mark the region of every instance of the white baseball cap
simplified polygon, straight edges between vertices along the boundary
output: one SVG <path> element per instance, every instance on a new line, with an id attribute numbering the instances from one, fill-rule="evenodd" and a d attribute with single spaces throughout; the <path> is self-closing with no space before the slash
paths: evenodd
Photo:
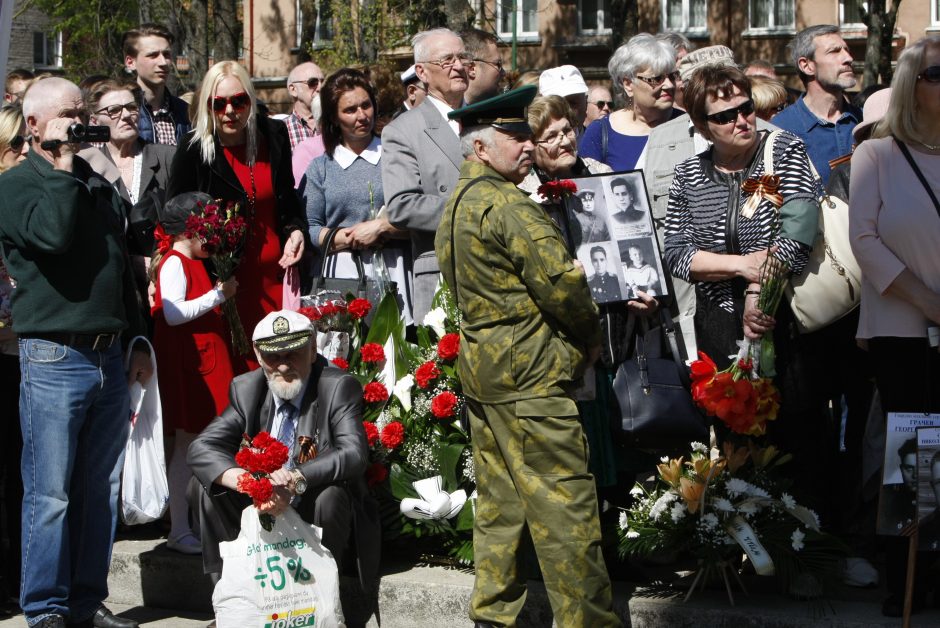
<path id="1" fill-rule="evenodd" d="M 565 65 L 548 69 L 542 72 L 539 78 L 539 93 L 543 96 L 555 95 L 563 97 L 576 94 L 587 94 L 589 90 L 579 70 L 574 65 Z"/>

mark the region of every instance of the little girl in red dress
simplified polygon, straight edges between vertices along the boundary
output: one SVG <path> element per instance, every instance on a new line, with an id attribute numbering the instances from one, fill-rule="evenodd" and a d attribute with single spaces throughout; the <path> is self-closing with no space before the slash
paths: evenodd
<path id="1" fill-rule="evenodd" d="M 193 533 L 189 523 L 186 493 L 191 474 L 186 462 L 187 449 L 196 436 L 228 406 L 228 387 L 234 375 L 226 328 L 219 306 L 236 293 L 237 281 L 233 278 L 213 285 L 201 260 L 207 257 L 199 239 L 188 237 L 185 220 L 192 214 L 198 214 L 211 197 L 203 193 L 184 193 L 168 201 L 162 209 L 156 231 L 157 251 L 150 265 L 156 290 L 151 312 L 154 322 L 154 345 L 160 377 L 160 390 L 165 430 L 176 437 L 168 468 L 169 497 L 171 528 L 167 544 L 170 549 L 189 554 L 201 554 L 200 540 Z"/>

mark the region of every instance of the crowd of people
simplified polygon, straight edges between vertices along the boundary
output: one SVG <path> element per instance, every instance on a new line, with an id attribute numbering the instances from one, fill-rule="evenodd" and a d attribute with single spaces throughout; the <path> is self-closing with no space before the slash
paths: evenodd
<path id="1" fill-rule="evenodd" d="M 0 596 L 16 595 L 29 626 L 128 628 L 138 625 L 104 607 L 129 412 L 128 384 L 149 381 L 157 363 L 168 448 L 169 550 L 202 555 L 205 571 L 217 583 L 222 569 L 217 543 L 235 539 L 249 497 L 241 492 L 235 454 L 243 435 L 267 431 L 290 449 L 288 465 L 272 474 L 274 493 L 261 509 L 274 515 L 291 506 L 323 530 L 323 542 L 340 564 L 355 561 L 364 591 L 375 593 L 380 534 L 376 504 L 363 479 L 368 457 L 359 384 L 316 354 L 313 326 L 291 306 L 315 277 L 379 276 L 392 287 L 406 326 L 421 325 L 442 282 L 449 286 L 462 315 L 459 369 L 471 432 L 478 490 L 474 528 L 476 577 L 469 617 L 479 626 L 512 625 L 525 599 L 525 576 L 517 560 L 529 530 L 558 626 L 616 626 L 599 522 L 627 503 L 629 488 L 659 457 L 623 443 L 611 424 L 614 374 L 662 315 L 679 325 L 687 359 L 702 351 L 724 369 L 743 340 L 773 336 L 781 404 L 765 439 L 795 457 L 787 471 L 795 496 L 819 512 L 823 525 L 851 548 L 845 582 L 874 586 L 880 557 L 885 556 L 886 615 L 901 615 L 908 548 L 903 538 L 876 538 L 873 500 L 861 474 L 866 426 L 890 412 L 940 412 L 940 54 L 940 36 L 930 35 L 903 48 L 891 85 L 856 89 L 852 56 L 837 26 L 817 25 L 798 32 L 788 49 L 803 91 L 787 89 L 767 61 L 737 59 L 724 45 L 697 49 L 679 33 L 636 34 L 608 60 L 609 80 L 589 85 L 578 68 L 566 65 L 518 75 L 511 86 L 494 34 L 431 29 L 413 37 L 414 65 L 399 75 L 380 65 L 324 71 L 312 61 L 298 64 L 286 77 L 291 111 L 273 115 L 256 94 L 250 75 L 234 60 L 215 63 L 185 99 L 170 93 L 172 33 L 148 23 L 124 34 L 125 74 L 87 77 L 81 84 L 19 70 L 8 73 L 0 124 L 0 383 L 8 445 L 0 463 L 3 499 Z M 860 307 L 821 329 L 802 333 L 785 298 L 776 312 L 760 311 L 761 267 L 771 253 L 801 276 L 816 243 L 823 192 L 849 203 L 849 235 L 862 275 Z M 233 276 L 221 277 L 188 219 L 236 202 L 248 228 Z M 546 182 L 642 170 L 642 179 L 614 175 L 605 190 L 585 187 L 566 199 L 544 193 Z M 246 353 L 233 346 L 222 309 L 231 300 L 253 346 Z M 639 221 L 649 221 L 652 245 L 613 239 Z M 924 555 L 913 587 L 915 611 L 931 591 Z M 108 140 L 83 143 L 77 124 L 106 127 Z M 365 624 L 373 609 L 366 604 L 347 611 L 348 625 Z M 743 187 L 773 174 L 773 189 L 751 195 Z M 573 384 L 587 373 L 593 394 L 578 395 Z M 737 438 L 716 423 L 716 443 Z"/>

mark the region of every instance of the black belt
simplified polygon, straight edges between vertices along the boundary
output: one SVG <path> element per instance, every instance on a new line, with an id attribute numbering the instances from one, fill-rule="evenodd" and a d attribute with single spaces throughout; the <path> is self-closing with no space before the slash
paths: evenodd
<path id="1" fill-rule="evenodd" d="M 57 332 L 44 332 L 46 333 L 26 334 L 22 335 L 23 338 L 32 338 L 45 340 L 59 344 L 81 349 L 91 349 L 97 351 L 104 351 L 110 348 L 120 338 L 120 333 L 108 333 L 92 334 Z"/>

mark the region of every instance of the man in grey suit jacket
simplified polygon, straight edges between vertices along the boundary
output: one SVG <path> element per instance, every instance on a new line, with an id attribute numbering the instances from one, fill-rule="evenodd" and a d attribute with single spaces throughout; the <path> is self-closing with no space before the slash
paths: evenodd
<path id="1" fill-rule="evenodd" d="M 382 162 L 383 189 L 389 220 L 394 226 L 409 230 L 412 246 L 414 263 L 413 318 L 420 325 L 429 309 L 441 275 L 434 249 L 434 238 L 445 203 L 456 185 L 462 160 L 458 136 L 459 124 L 446 118 L 448 112 L 461 106 L 464 93 L 469 85 L 468 71 L 473 64 L 459 36 L 447 29 L 435 29 L 420 33 L 413 38 L 415 69 L 419 79 L 427 85 L 427 96 L 419 106 L 402 114 L 385 127 L 382 134 L 383 153 Z"/>
<path id="2" fill-rule="evenodd" d="M 304 520 L 323 528 L 322 542 L 331 552 L 341 570 L 349 543 L 354 543 L 362 587 L 372 594 L 379 563 L 380 531 L 377 506 L 370 495 L 364 479 L 369 453 L 362 421 L 362 389 L 354 377 L 328 365 L 313 349 L 311 321 L 297 312 L 283 310 L 268 314 L 256 327 L 253 336 L 255 352 L 261 368 L 233 379 L 230 389 L 230 406 L 207 426 L 189 448 L 187 460 L 202 490 L 190 490 L 194 512 L 199 511 L 204 570 L 216 579 L 223 569 L 217 543 L 238 538 L 242 510 L 252 503 L 248 496 L 237 492 L 237 480 L 245 471 L 234 461 L 244 433 L 251 437 L 265 430 L 290 448 L 289 464 L 271 474 L 275 495 L 258 509 L 276 516 L 293 506 Z M 367 614 L 360 620 L 364 623 L 372 608 L 359 609 Z"/>

